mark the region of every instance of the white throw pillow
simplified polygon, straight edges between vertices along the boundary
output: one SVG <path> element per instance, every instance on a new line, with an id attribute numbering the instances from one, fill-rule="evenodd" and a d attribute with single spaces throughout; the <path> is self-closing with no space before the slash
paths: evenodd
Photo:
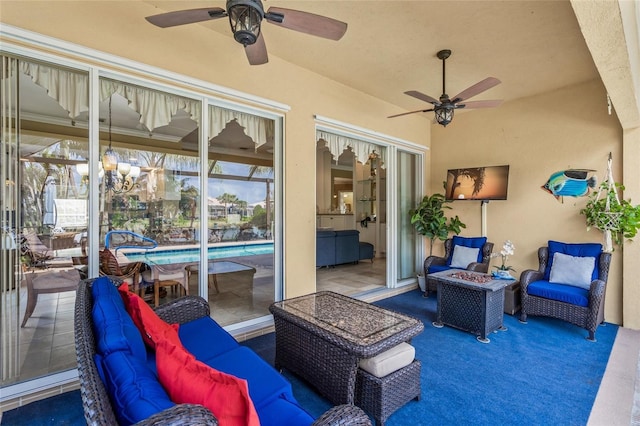
<path id="1" fill-rule="evenodd" d="M 477 262 L 480 248 L 473 248 L 457 245 L 454 248 L 451 263 L 451 268 L 457 268 L 466 269 L 470 263 Z"/>
<path id="2" fill-rule="evenodd" d="M 551 283 L 566 284 L 584 288 L 589 290 L 592 279 L 592 275 L 595 264 L 595 257 L 580 257 L 572 256 L 561 253 L 555 253 L 553 259 L 549 281 Z"/>

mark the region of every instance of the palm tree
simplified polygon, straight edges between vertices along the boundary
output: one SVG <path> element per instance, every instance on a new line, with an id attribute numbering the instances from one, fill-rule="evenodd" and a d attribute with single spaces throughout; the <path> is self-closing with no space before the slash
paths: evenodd
<path id="1" fill-rule="evenodd" d="M 224 204 L 225 206 L 225 217 L 227 217 L 228 213 L 228 205 L 236 203 L 238 200 L 237 196 L 232 194 L 225 193 L 215 198 L 219 201 L 219 202 Z"/>
<path id="2" fill-rule="evenodd" d="M 243 217 L 246 216 L 246 211 L 248 204 L 248 202 L 244 200 L 237 200 L 235 204 L 237 208 L 241 210 L 243 214 L 242 215 Z"/>
<path id="3" fill-rule="evenodd" d="M 484 185 L 485 170 L 484 166 L 480 168 L 469 168 L 461 169 L 449 170 L 448 174 L 453 176 L 451 187 L 447 199 L 453 199 L 455 190 L 461 184 L 457 181 L 461 177 L 466 177 L 473 180 L 474 184 L 472 195 L 477 195 L 480 191 Z"/>

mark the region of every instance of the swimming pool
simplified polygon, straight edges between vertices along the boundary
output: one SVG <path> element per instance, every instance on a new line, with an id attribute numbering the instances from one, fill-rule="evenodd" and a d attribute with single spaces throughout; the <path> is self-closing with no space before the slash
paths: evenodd
<path id="1" fill-rule="evenodd" d="M 155 264 L 188 263 L 199 261 L 199 249 L 195 248 L 179 249 L 166 249 L 159 248 L 151 250 L 123 253 L 127 259 L 133 262 L 147 262 Z M 250 256 L 266 254 L 273 254 L 274 250 L 274 245 L 272 241 L 267 243 L 258 243 L 235 245 L 230 245 L 209 247 L 208 252 L 208 259 L 213 260 L 234 257 Z"/>

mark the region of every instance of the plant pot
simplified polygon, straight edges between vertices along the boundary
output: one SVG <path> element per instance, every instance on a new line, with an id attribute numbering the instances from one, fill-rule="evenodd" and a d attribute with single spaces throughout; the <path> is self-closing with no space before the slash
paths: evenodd
<path id="1" fill-rule="evenodd" d="M 424 275 L 420 274 L 418 274 L 417 277 L 420 290 L 424 293 L 426 290 L 426 278 Z"/>
<path id="2" fill-rule="evenodd" d="M 493 273 L 498 277 L 504 279 L 512 278 L 509 271 L 507 270 L 497 270 Z"/>

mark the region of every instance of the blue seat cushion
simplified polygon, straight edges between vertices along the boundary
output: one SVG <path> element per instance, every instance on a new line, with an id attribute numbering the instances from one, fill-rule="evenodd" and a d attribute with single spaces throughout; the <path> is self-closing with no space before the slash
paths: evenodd
<path id="1" fill-rule="evenodd" d="M 93 328 L 97 351 L 101 355 L 106 355 L 119 351 L 127 351 L 143 362 L 146 358 L 146 349 L 139 331 L 126 311 L 121 297 L 117 289 L 107 277 L 101 277 L 94 281 L 92 285 L 93 306 L 92 310 Z"/>
<path id="2" fill-rule="evenodd" d="M 175 405 L 171 400 L 153 372 L 147 368 L 146 364 L 126 351 L 110 353 L 102 359 L 102 364 L 106 387 L 120 424 L 127 425 L 136 423 Z"/>
<path id="3" fill-rule="evenodd" d="M 236 348 L 240 346 L 238 342 L 225 330 L 210 317 L 206 316 L 180 325 L 178 333 L 181 342 L 185 348 L 195 356 L 197 360 L 204 361 Z"/>
<path id="4" fill-rule="evenodd" d="M 545 267 L 544 279 L 548 281 L 553 262 L 554 254 L 558 252 L 564 254 L 577 257 L 595 257 L 594 268 L 592 274 L 592 281 L 599 278 L 599 263 L 600 255 L 602 252 L 602 245 L 598 243 L 566 243 L 550 240 L 548 242 L 548 254 L 549 256 L 546 268 Z"/>
<path id="5" fill-rule="evenodd" d="M 456 245 L 458 245 L 470 248 L 478 248 L 478 256 L 476 262 L 482 262 L 483 257 L 482 248 L 486 244 L 487 238 L 485 237 L 467 237 L 453 236 L 452 239 L 451 251 L 447 260 L 447 265 L 451 265 L 454 250 Z"/>
<path id="6" fill-rule="evenodd" d="M 261 408 L 258 412 L 260 423 L 261 426 L 308 426 L 312 424 L 314 420 L 307 412 L 296 403 L 280 398 L 278 398 Z"/>
<path id="7" fill-rule="evenodd" d="M 446 265 L 430 265 L 428 269 L 428 274 L 437 273 L 435 272 L 440 272 L 452 269 L 456 269 Z"/>
<path id="8" fill-rule="evenodd" d="M 550 283 L 545 280 L 541 280 L 530 283 L 527 287 L 527 293 L 531 295 L 584 307 L 588 307 L 589 301 L 589 291 L 582 288 L 569 285 Z"/>
<path id="9" fill-rule="evenodd" d="M 290 383 L 270 365 L 250 349 L 241 345 L 239 347 L 213 358 L 200 361 L 220 371 L 248 380 L 249 394 L 259 415 L 262 407 L 267 405 L 277 398 L 283 398 L 292 402 L 297 403 L 293 395 Z"/>

